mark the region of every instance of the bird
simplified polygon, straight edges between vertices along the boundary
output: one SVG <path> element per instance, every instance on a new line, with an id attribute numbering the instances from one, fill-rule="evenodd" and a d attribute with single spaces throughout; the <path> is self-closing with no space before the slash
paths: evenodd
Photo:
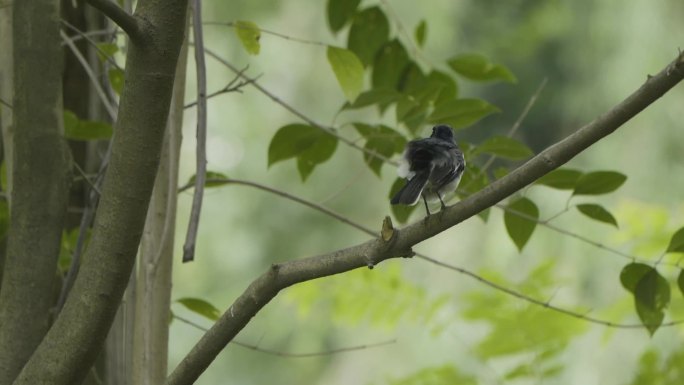
<path id="1" fill-rule="evenodd" d="M 406 183 L 394 196 L 391 200 L 391 204 L 415 205 L 422 196 L 428 217 L 431 213 L 428 207 L 428 202 L 440 201 L 442 211 L 446 206 L 443 199 L 445 195 L 456 190 L 465 170 L 466 163 L 463 153 L 455 142 L 453 129 L 447 125 L 437 125 L 433 127 L 431 137 L 413 140 L 407 143 L 402 159 L 398 168 L 398 176 L 408 179 Z"/>

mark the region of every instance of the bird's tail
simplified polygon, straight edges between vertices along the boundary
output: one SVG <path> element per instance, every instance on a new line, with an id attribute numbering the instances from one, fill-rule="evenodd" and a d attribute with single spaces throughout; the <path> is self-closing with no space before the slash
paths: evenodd
<path id="1" fill-rule="evenodd" d="M 398 204 L 413 205 L 417 203 L 425 186 L 428 181 L 429 173 L 417 173 L 412 179 L 408 181 L 404 187 L 395 194 L 391 201 L 392 205 Z"/>

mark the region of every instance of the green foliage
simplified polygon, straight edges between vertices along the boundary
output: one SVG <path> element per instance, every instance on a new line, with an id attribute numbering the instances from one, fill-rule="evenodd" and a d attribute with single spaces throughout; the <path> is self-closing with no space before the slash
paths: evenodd
<path id="1" fill-rule="evenodd" d="M 680 252 L 684 252 L 684 226 L 674 233 L 667 248 L 666 253 Z"/>
<path id="2" fill-rule="evenodd" d="M 206 318 L 210 320 L 215 321 L 219 319 L 222 313 L 214 306 L 207 301 L 203 300 L 204 299 L 186 297 L 176 300 L 175 302 L 179 303 L 185 307 L 189 310 Z"/>
<path id="3" fill-rule="evenodd" d="M 58 269 L 62 274 L 66 274 L 69 269 L 77 246 L 78 238 L 80 232 L 80 228 L 72 228 L 74 229 L 64 231 L 62 235 L 60 246 L 60 253 L 58 259 Z M 91 232 L 89 228 L 85 234 L 85 238 L 83 242 L 82 250 L 85 250 L 90 240 Z"/>
<path id="4" fill-rule="evenodd" d="M 570 341 L 586 329 L 586 324 L 539 306 L 518 301 L 499 291 L 492 290 L 465 293 L 463 300 L 464 306 L 463 317 L 468 320 L 486 323 L 490 329 L 483 339 L 473 350 L 477 357 L 484 360 L 506 357 L 514 362 L 519 362 L 505 375 L 508 380 L 527 378 L 537 381 L 556 376 L 562 368 L 557 358 Z M 511 282 L 498 272 L 482 272 L 478 274 L 505 287 L 516 287 L 516 290 L 534 298 L 548 298 L 550 294 L 558 285 L 553 269 L 554 263 L 551 259 L 539 265 L 519 284 Z M 535 356 L 531 363 L 527 357 Z"/>
<path id="5" fill-rule="evenodd" d="M 206 171 L 205 176 L 205 187 L 208 188 L 221 186 L 230 183 L 228 176 L 222 173 L 213 171 Z M 190 177 L 186 185 L 194 185 L 196 180 L 196 174 Z"/>
<path id="6" fill-rule="evenodd" d="M 533 152 L 524 144 L 512 138 L 497 135 L 489 138 L 484 142 L 475 148 L 471 156 L 475 156 L 482 153 L 492 154 L 502 158 L 516 160 L 524 159 L 533 155 Z"/>
<path id="7" fill-rule="evenodd" d="M 666 279 L 660 275 L 656 269 L 648 265 L 637 263 L 630 263 L 623 268 L 620 275 L 620 279 L 622 286 L 634 295 L 634 299 L 635 307 L 640 319 L 651 335 L 653 335 L 661 325 L 664 318 L 664 311 L 668 306 L 670 302 L 670 287 Z"/>
<path id="8" fill-rule="evenodd" d="M 373 88 L 387 88 L 396 90 L 400 90 L 400 80 L 406 69 L 409 64 L 409 56 L 403 44 L 397 39 L 393 39 L 382 46 L 375 58 L 372 75 L 372 84 Z"/>
<path id="9" fill-rule="evenodd" d="M 426 39 L 427 29 L 427 24 L 425 20 L 421 20 L 417 26 L 416 27 L 414 34 L 415 39 L 418 46 L 421 47 L 424 45 Z"/>
<path id="10" fill-rule="evenodd" d="M 111 68 L 108 72 L 108 78 L 111 86 L 114 91 L 120 96 L 123 89 L 125 77 L 124 71 L 118 68 Z"/>
<path id="11" fill-rule="evenodd" d="M 429 117 L 428 122 L 435 124 L 447 124 L 456 129 L 471 125 L 490 114 L 500 112 L 498 108 L 481 99 L 452 99 L 437 106 Z"/>
<path id="12" fill-rule="evenodd" d="M 535 183 L 562 190 L 574 190 L 576 183 L 583 174 L 581 171 L 567 168 L 560 168 L 550 172 L 537 180 Z"/>
<path id="13" fill-rule="evenodd" d="M 249 21 L 235 21 L 234 28 L 236 35 L 240 41 L 247 52 L 251 55 L 258 55 L 260 51 L 260 43 L 261 31 L 259 27 L 253 22 Z"/>
<path id="14" fill-rule="evenodd" d="M 327 50 L 327 57 L 340 86 L 349 102 L 353 102 L 360 93 L 363 86 L 363 66 L 360 60 L 352 51 L 337 47 L 329 46 Z"/>
<path id="15" fill-rule="evenodd" d="M 119 47 L 114 43 L 105 42 L 101 42 L 96 44 L 98 57 L 101 62 L 104 62 L 111 58 L 119 51 Z"/>
<path id="16" fill-rule="evenodd" d="M 64 110 L 63 114 L 64 124 L 64 135 L 67 139 L 83 141 L 90 140 L 103 140 L 110 139 L 113 133 L 112 126 L 108 123 L 96 121 L 81 120 L 72 112 L 68 110 Z"/>
<path id="17" fill-rule="evenodd" d="M 331 30 L 335 33 L 339 32 L 353 17 L 361 0 L 329 0 L 327 3 L 327 19 Z"/>
<path id="18" fill-rule="evenodd" d="M 578 211 L 588 217 L 595 220 L 606 223 L 611 224 L 617 228 L 618 226 L 617 221 L 611 213 L 607 210 L 601 206 L 597 204 L 578 204 L 577 207 Z"/>
<path id="19" fill-rule="evenodd" d="M 302 180 L 306 180 L 317 165 L 326 161 L 333 155 L 337 146 L 337 138 L 326 132 L 318 128 L 312 126 L 301 124 L 290 124 L 280 128 L 273 137 L 269 146 L 268 155 L 268 166 L 287 159 L 296 158 L 297 162 L 297 167 Z"/>
<path id="20" fill-rule="evenodd" d="M 680 270 L 677 281 L 677 285 L 683 296 L 684 294 L 684 270 Z"/>
<path id="21" fill-rule="evenodd" d="M 349 32 L 348 41 L 348 49 L 355 53 L 365 66 L 372 64 L 377 52 L 384 43 L 388 41 L 390 29 L 388 20 L 384 13 L 379 7 L 375 6 L 363 10 L 355 15 Z"/>
<path id="22" fill-rule="evenodd" d="M 520 252 L 530 238 L 536 226 L 539 215 L 539 210 L 535 204 L 527 198 L 522 197 L 516 200 L 508 205 L 504 217 L 505 226 L 509 236 L 513 241 Z"/>
<path id="23" fill-rule="evenodd" d="M 684 383 L 684 350 L 680 349 L 672 353 L 665 359 L 661 359 L 660 354 L 654 350 L 648 350 L 643 353 L 640 359 L 636 374 L 630 385 L 678 385 Z"/>
<path id="24" fill-rule="evenodd" d="M 391 128 L 385 125 L 373 126 L 361 123 L 355 123 L 354 126 L 366 141 L 364 148 L 371 151 L 388 158 L 395 154 L 403 152 L 407 142 L 403 136 Z M 377 176 L 381 176 L 381 168 L 384 162 L 383 160 L 368 153 L 364 153 L 364 159 L 370 168 Z"/>
<path id="25" fill-rule="evenodd" d="M 426 368 L 401 379 L 390 380 L 386 383 L 390 385 L 476 385 L 479 383 L 474 377 L 460 373 L 455 366 L 449 365 L 445 365 L 443 366 Z"/>
<path id="26" fill-rule="evenodd" d="M 313 308 L 318 315 L 329 314 L 331 320 L 340 323 L 354 325 L 364 321 L 377 328 L 395 328 L 401 321 L 412 322 L 435 330 L 438 326 L 434 320 L 435 314 L 449 302 L 449 296 L 444 295 L 433 297 L 422 287 L 412 284 L 403 276 L 400 263 L 384 263 L 374 269 L 359 269 L 324 280 L 309 281 L 289 288 L 285 295 L 297 306 L 302 317 L 308 317 Z"/>
<path id="27" fill-rule="evenodd" d="M 489 81 L 500 80 L 512 83 L 518 82 L 516 78 L 511 71 L 502 65 L 492 63 L 483 55 L 475 53 L 470 53 L 466 54 L 461 54 L 454 57 L 448 61 L 449 66 L 456 72 L 469 79 L 479 81 Z"/>
<path id="28" fill-rule="evenodd" d="M 597 195 L 609 193 L 614 191 L 620 187 L 625 182 L 627 178 L 624 174 L 612 171 L 598 171 L 585 174 L 579 177 L 574 188 L 573 195 Z"/>

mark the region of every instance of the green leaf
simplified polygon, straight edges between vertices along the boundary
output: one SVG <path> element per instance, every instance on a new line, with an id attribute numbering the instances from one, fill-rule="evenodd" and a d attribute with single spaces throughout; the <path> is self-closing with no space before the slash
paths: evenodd
<path id="1" fill-rule="evenodd" d="M 653 268 L 650 266 L 645 264 L 639 263 L 630 263 L 624 267 L 621 271 L 620 276 L 620 281 L 623 287 L 634 295 L 638 282 Z"/>
<path id="2" fill-rule="evenodd" d="M 104 122 L 80 120 L 78 118 L 72 111 L 65 110 L 63 114 L 64 124 L 64 135 L 67 139 L 84 141 L 91 140 L 105 140 L 111 138 L 113 131 L 112 126 L 109 124 Z"/>
<path id="3" fill-rule="evenodd" d="M 533 155 L 533 152 L 524 144 L 514 139 L 504 136 L 493 136 L 488 139 L 473 151 L 473 155 L 477 155 L 481 153 L 486 153 L 496 155 L 503 158 L 516 160 L 528 158 Z"/>
<path id="4" fill-rule="evenodd" d="M 574 189 L 578 180 L 583 174 L 582 172 L 574 169 L 560 168 L 548 173 L 535 182 L 539 184 L 558 189 L 570 190 Z"/>
<path id="5" fill-rule="evenodd" d="M 449 66 L 456 72 L 469 79 L 479 81 L 486 81 L 499 80 L 514 83 L 518 81 L 510 70 L 499 64 L 494 64 L 487 58 L 481 54 L 471 53 L 456 56 L 448 61 Z"/>
<path id="6" fill-rule="evenodd" d="M 684 269 L 681 270 L 677 280 L 677 284 L 680 291 L 684 296 Z"/>
<path id="7" fill-rule="evenodd" d="M 391 205 L 391 209 L 392 213 L 397 221 L 402 224 L 407 222 L 411 214 L 415 209 L 417 205 L 410 206 L 406 205 L 401 205 Z M 406 184 L 406 180 L 402 178 L 397 178 L 391 187 L 388 198 L 390 199 Z"/>
<path id="8" fill-rule="evenodd" d="M 505 226 L 510 237 L 516 245 L 519 251 L 521 251 L 530 238 L 537 224 L 536 220 L 539 218 L 539 211 L 537 207 L 531 200 L 523 197 L 508 205 L 507 209 L 504 214 L 504 220 Z M 535 220 L 527 219 L 527 217 L 533 218 Z M 523 214 L 525 217 L 518 215 Z"/>
<path id="9" fill-rule="evenodd" d="M 336 149 L 338 140 L 332 135 L 318 129 L 318 135 L 316 141 L 309 147 L 300 153 L 297 158 L 297 167 L 303 182 L 306 181 L 317 165 L 325 162 L 333 155 Z"/>
<path id="10" fill-rule="evenodd" d="M 329 0 L 327 4 L 327 17 L 330 28 L 334 33 L 339 32 L 354 15 L 361 0 Z"/>
<path id="11" fill-rule="evenodd" d="M 501 112 L 498 108 L 481 99 L 453 99 L 436 106 L 434 110 L 427 120 L 434 124 L 446 124 L 451 125 L 455 129 L 464 127 L 473 124 L 486 116 L 496 112 Z"/>
<path id="12" fill-rule="evenodd" d="M 365 148 L 387 158 L 389 158 L 397 153 L 401 153 L 406 145 L 407 141 L 401 134 L 389 127 L 384 125 L 376 126 L 372 126 L 361 123 L 354 123 L 354 126 L 357 130 L 366 140 Z M 372 171 L 379 177 L 381 174 L 381 168 L 384 163 L 382 159 L 376 157 L 369 153 L 364 152 L 364 160 Z"/>
<path id="13" fill-rule="evenodd" d="M 123 89 L 125 76 L 124 71 L 118 68 L 111 68 L 108 72 L 108 78 L 111 86 L 114 91 L 120 96 Z"/>
<path id="14" fill-rule="evenodd" d="M 354 109 L 361 108 L 376 104 L 388 105 L 397 100 L 401 95 L 397 91 L 387 88 L 375 88 L 363 92 L 357 97 L 353 103 L 346 103 L 344 109 Z"/>
<path id="15" fill-rule="evenodd" d="M 306 180 L 313 170 L 315 166 L 329 159 L 335 151 L 337 144 L 337 138 L 326 132 L 318 128 L 312 126 L 301 124 L 291 124 L 280 128 L 273 137 L 269 146 L 268 155 L 268 166 L 281 161 L 292 158 L 297 158 L 297 168 L 303 180 Z"/>
<path id="16" fill-rule="evenodd" d="M 417 44 L 419 47 L 423 47 L 425 42 L 427 29 L 427 25 L 425 20 L 421 20 L 417 26 L 414 34 Z"/>
<path id="17" fill-rule="evenodd" d="M 614 225 L 617 229 L 618 226 L 617 221 L 611 213 L 601 206 L 597 204 L 580 204 L 576 206 L 580 212 L 590 218 L 606 223 Z"/>
<path id="18" fill-rule="evenodd" d="M 598 171 L 589 173 L 583 175 L 577 180 L 573 195 L 597 195 L 609 193 L 616 190 L 624 183 L 627 178 L 624 174 L 612 171 Z"/>
<path id="19" fill-rule="evenodd" d="M 218 172 L 210 171 L 206 171 L 205 176 L 205 187 L 209 188 L 221 186 L 230 183 L 228 176 L 222 173 Z M 190 177 L 186 185 L 194 185 L 196 178 L 196 174 Z"/>
<path id="20" fill-rule="evenodd" d="M 248 21 L 243 21 L 239 20 L 234 23 L 234 28 L 236 35 L 241 42 L 243 46 L 248 53 L 252 55 L 258 55 L 260 51 L 260 41 L 261 33 L 260 29 L 254 22 Z"/>
<path id="21" fill-rule="evenodd" d="M 349 33 L 347 47 L 358 56 L 365 67 L 373 63 L 375 56 L 377 52 L 389 38 L 389 31 L 390 33 L 389 23 L 385 14 L 379 7 L 375 6 L 363 10 L 355 15 Z"/>
<path id="22" fill-rule="evenodd" d="M 364 70 L 361 62 L 353 52 L 346 49 L 330 46 L 327 48 L 327 58 L 346 97 L 349 102 L 353 102 L 360 93 L 363 85 L 363 74 Z"/>
<path id="23" fill-rule="evenodd" d="M 114 43 L 104 42 L 96 43 L 98 59 L 102 62 L 104 62 L 110 59 L 113 59 L 113 55 L 119 51 L 119 47 Z"/>
<path id="24" fill-rule="evenodd" d="M 295 157 L 315 143 L 318 137 L 318 133 L 319 129 L 305 124 L 290 124 L 280 128 L 273 137 L 270 143 L 268 153 L 268 166 L 283 160 L 289 159 Z"/>
<path id="25" fill-rule="evenodd" d="M 667 248 L 666 253 L 677 252 L 684 252 L 684 226 L 674 233 Z"/>
<path id="26" fill-rule="evenodd" d="M 440 88 L 440 93 L 438 97 L 434 102 L 435 105 L 439 105 L 449 100 L 456 99 L 458 94 L 458 87 L 456 82 L 453 77 L 446 73 L 441 71 L 433 70 L 427 77 L 427 81 L 432 84 L 438 85 Z"/>
<path id="27" fill-rule="evenodd" d="M 187 309 L 205 317 L 213 321 L 219 320 L 221 314 L 219 310 L 207 301 L 197 298 L 186 298 L 188 297 L 175 300 L 179 303 L 186 307 Z"/>
<path id="28" fill-rule="evenodd" d="M 660 326 L 664 318 L 664 310 L 668 307 L 670 300 L 670 287 L 666 279 L 659 274 L 656 269 L 652 268 L 639 280 L 635 288 L 635 304 L 637 312 L 643 324 L 652 336 Z"/>
<path id="29" fill-rule="evenodd" d="M 375 58 L 371 79 L 373 88 L 388 88 L 398 90 L 400 79 L 405 69 L 409 64 L 409 56 L 404 46 L 396 38 L 382 46 Z"/>

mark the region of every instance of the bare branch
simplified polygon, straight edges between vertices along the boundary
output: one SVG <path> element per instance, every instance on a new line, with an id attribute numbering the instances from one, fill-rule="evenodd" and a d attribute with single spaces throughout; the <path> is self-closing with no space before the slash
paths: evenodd
<path id="1" fill-rule="evenodd" d="M 220 352 L 251 319 L 261 309 L 283 289 L 297 283 L 341 273 L 371 264 L 376 264 L 390 258 L 412 255 L 412 246 L 456 225 L 499 202 L 560 166 L 614 131 L 659 98 L 684 78 L 684 56 L 678 55 L 674 62 L 659 73 L 651 77 L 636 91 L 615 107 L 561 141 L 543 151 L 515 170 L 476 193 L 435 215 L 393 232 L 393 236 L 388 241 L 378 238 L 327 254 L 274 264 L 245 290 L 180 363 L 166 381 L 168 385 L 192 384 Z"/>
<path id="2" fill-rule="evenodd" d="M 207 105 L 206 82 L 206 69 L 201 16 L 201 0 L 193 0 L 193 28 L 197 81 L 198 96 L 197 100 L 196 163 L 195 186 L 189 222 L 184 245 L 182 261 L 186 263 L 194 260 L 195 247 L 204 192 L 204 188 L 206 176 L 206 155 Z"/>
<path id="3" fill-rule="evenodd" d="M 641 323 L 635 324 L 623 324 L 596 318 L 588 316 L 585 314 L 563 308 L 550 304 L 550 300 L 543 301 L 533 298 L 484 278 L 467 270 L 429 257 L 420 253 L 416 253 L 416 257 L 431 263 L 457 272 L 473 278 L 486 285 L 509 295 L 533 304 L 588 322 L 614 328 L 637 329 L 643 329 L 647 326 Z M 676 320 L 663 323 L 657 326 L 662 327 L 683 324 L 684 320 Z"/>
<path id="4" fill-rule="evenodd" d="M 299 111 L 262 86 L 253 78 L 251 78 L 244 74 L 240 75 L 240 70 L 229 62 L 205 47 L 205 52 L 210 56 L 240 76 L 253 86 L 263 94 L 308 124 L 322 130 L 335 137 L 342 142 L 357 150 L 361 151 L 386 163 L 394 165 L 398 165 L 398 163 L 382 155 L 377 152 L 360 146 L 353 141 L 338 134 L 336 128 L 325 126 L 316 122 Z"/>
<path id="5" fill-rule="evenodd" d="M 285 352 L 271 349 L 263 348 L 256 345 L 242 342 L 235 340 L 231 341 L 232 344 L 248 349 L 275 356 L 291 358 L 307 358 L 325 356 L 354 351 L 363 350 L 371 348 L 383 346 L 396 343 L 396 339 L 376 343 L 340 348 L 316 352 L 302 353 Z M 186 318 L 173 314 L 173 318 L 202 331 L 208 331 L 208 329 Z"/>
<path id="6" fill-rule="evenodd" d="M 268 30 L 258 27 L 256 31 L 266 34 L 271 35 L 287 40 L 305 44 L 321 46 L 326 47 L 330 45 L 326 43 L 319 41 L 305 39 L 294 37 L 270 30 Z M 221 26 L 231 27 L 237 29 L 241 29 L 254 30 L 254 29 L 244 25 L 237 26 L 234 22 L 205 21 L 207 22 L 203 22 L 204 25 Z"/>
<path id="7" fill-rule="evenodd" d="M 107 0 L 86 0 L 90 5 L 99 10 L 125 31 L 132 40 L 139 40 L 142 36 L 138 19 L 134 16 L 128 13 L 114 2 Z"/>

